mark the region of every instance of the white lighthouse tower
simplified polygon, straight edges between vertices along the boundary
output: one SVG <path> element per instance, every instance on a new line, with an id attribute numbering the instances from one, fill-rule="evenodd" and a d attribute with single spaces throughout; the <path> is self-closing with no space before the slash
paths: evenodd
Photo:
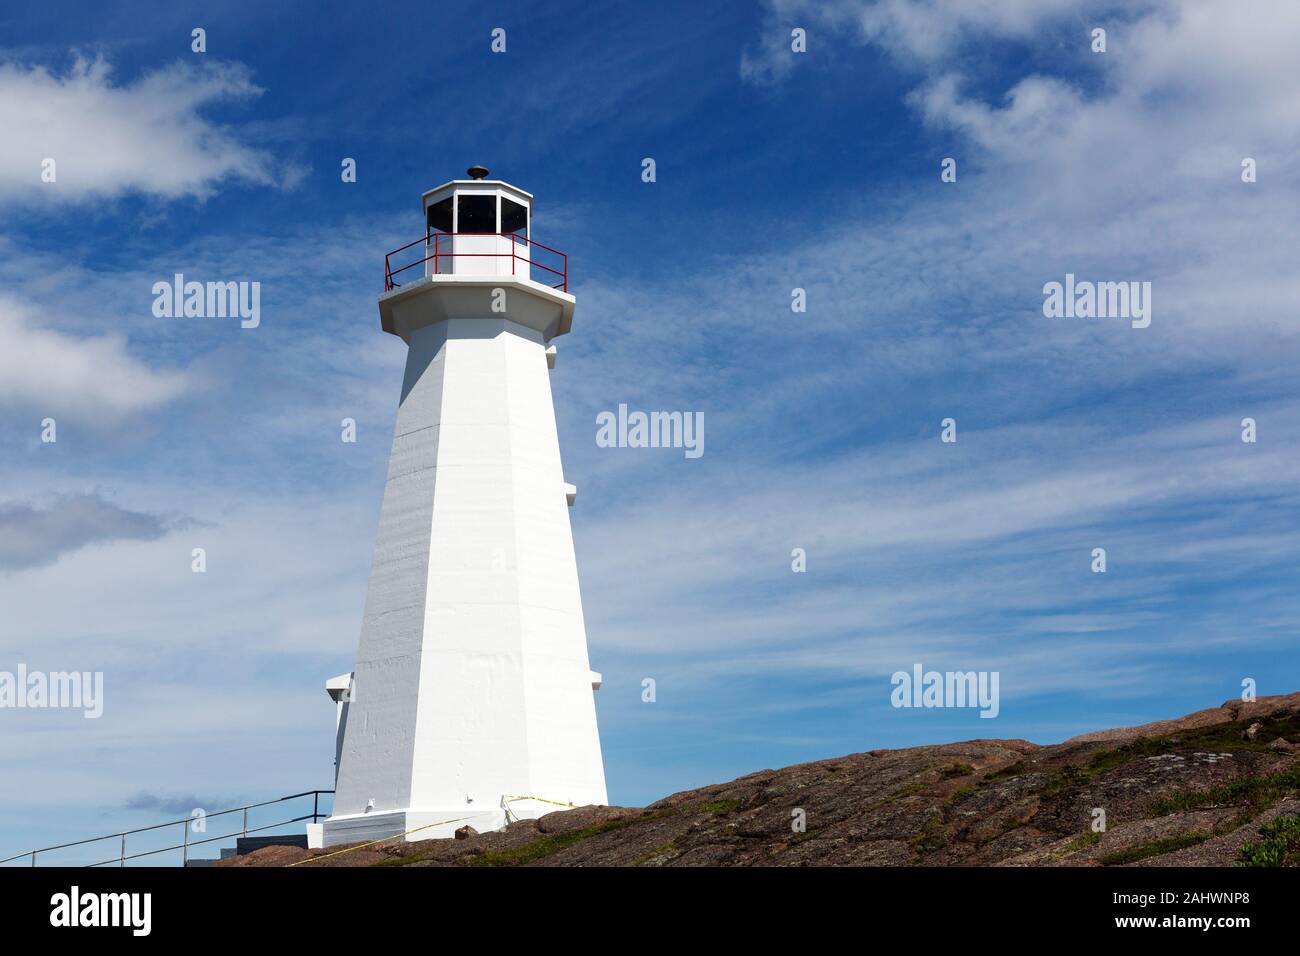
<path id="1" fill-rule="evenodd" d="M 569 514 L 576 492 L 563 476 L 549 377 L 555 355 L 550 340 L 569 331 L 576 299 L 568 292 L 567 257 L 531 238 L 533 196 L 475 167 L 467 180 L 454 180 L 423 194 L 426 235 L 388 256 L 379 308 L 382 328 L 408 343 L 407 359 L 354 673 L 327 685 L 339 706 L 336 794 L 333 815 L 324 822 L 324 846 L 404 834 L 412 840 L 449 836 L 467 824 L 481 831 L 570 806 L 607 802 L 593 696 L 601 677 L 590 669 Z"/>

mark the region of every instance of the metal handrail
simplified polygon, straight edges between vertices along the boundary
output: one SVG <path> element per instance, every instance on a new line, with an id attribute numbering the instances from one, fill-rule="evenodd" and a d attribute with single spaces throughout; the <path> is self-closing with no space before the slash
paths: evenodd
<path id="1" fill-rule="evenodd" d="M 103 836 L 35 849 L 0 860 L 0 865 L 27 857 L 31 857 L 31 866 L 36 866 L 37 854 L 119 838 L 121 843 L 119 856 L 106 861 L 84 865 L 89 868 L 101 866 L 116 862 L 123 866 L 125 861 L 179 849 L 183 851 L 183 862 L 188 861 L 188 848 L 236 836 L 239 831 L 196 841 L 190 841 L 190 827 L 196 818 L 188 817 L 182 819 L 110 834 Z M 324 794 L 334 794 L 334 790 L 315 790 L 298 793 L 272 800 L 205 814 L 203 820 L 239 812 L 243 813 L 242 835 L 288 825 L 310 819 L 313 823 L 325 814 L 319 813 L 319 795 Z M 248 828 L 248 811 L 300 798 L 313 795 L 313 813 L 252 829 Z M 126 837 L 132 834 L 147 832 L 177 825 L 184 825 L 183 843 L 168 847 L 126 855 Z"/>
<path id="2" fill-rule="evenodd" d="M 567 293 L 567 254 L 530 238 L 516 233 L 482 233 L 429 231 L 425 236 L 389 252 L 385 257 L 385 292 L 401 286 L 392 278 L 405 271 L 433 260 L 435 275 L 441 258 L 470 257 L 490 257 L 499 258 L 510 256 L 513 276 L 518 260 L 560 277 L 560 282 L 550 286 Z M 467 236 L 493 236 L 512 239 L 510 253 L 498 252 L 474 253 L 464 252 L 445 252 L 441 250 L 441 238 L 446 237 Z M 391 261 L 392 257 L 422 243 L 427 247 L 432 239 L 434 253 L 393 270 Z M 517 253 L 516 248 L 519 243 L 530 247 L 535 246 L 559 256 L 562 268 L 557 269 Z"/>

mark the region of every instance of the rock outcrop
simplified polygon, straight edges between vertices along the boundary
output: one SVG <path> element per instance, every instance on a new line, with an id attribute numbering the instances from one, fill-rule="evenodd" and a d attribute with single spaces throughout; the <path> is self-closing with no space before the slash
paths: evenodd
<path id="1" fill-rule="evenodd" d="M 218 866 L 501 866 L 910 866 L 1135 866 L 1300 865 L 1300 693 L 1248 702 L 1234 701 L 1175 720 L 1085 734 L 1055 745 L 1041 746 L 1022 740 L 984 740 L 863 753 L 756 773 L 722 784 L 675 794 L 643 808 L 585 807 L 513 824 L 501 832 L 414 843 L 393 842 L 313 851 L 273 846 Z"/>

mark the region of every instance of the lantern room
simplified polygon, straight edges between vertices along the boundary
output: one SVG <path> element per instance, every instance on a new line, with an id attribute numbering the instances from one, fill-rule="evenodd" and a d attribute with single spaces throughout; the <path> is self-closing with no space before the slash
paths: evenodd
<path id="1" fill-rule="evenodd" d="M 426 275 L 509 276 L 530 279 L 530 254 L 529 231 L 533 196 L 503 181 L 488 179 L 489 170 L 481 166 L 471 166 L 468 171 L 469 179 L 451 181 L 422 194 L 426 226 Z"/>
<path id="2" fill-rule="evenodd" d="M 384 255 L 384 292 L 378 297 L 382 328 L 405 339 L 413 330 L 440 319 L 469 316 L 486 307 L 492 315 L 499 315 L 504 299 L 485 301 L 479 291 L 485 287 L 491 292 L 509 286 L 512 290 L 510 314 L 513 321 L 541 330 L 548 338 L 568 332 L 575 301 L 569 290 L 568 255 L 533 238 L 533 195 L 503 181 L 490 179 L 486 167 L 471 166 L 467 178 L 449 181 L 422 194 L 424 234 Z"/>

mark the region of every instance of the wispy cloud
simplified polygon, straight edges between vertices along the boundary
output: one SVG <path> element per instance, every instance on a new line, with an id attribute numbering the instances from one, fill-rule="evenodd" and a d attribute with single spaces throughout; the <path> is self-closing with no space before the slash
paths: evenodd
<path id="1" fill-rule="evenodd" d="M 27 503 L 0 502 L 0 571 L 33 568 L 53 563 L 63 555 L 91 545 L 124 540 L 148 541 L 157 539 L 166 533 L 168 522 L 159 516 L 121 508 L 96 493 L 60 497 L 41 508 Z"/>
<path id="2" fill-rule="evenodd" d="M 201 111 L 215 104 L 256 97 L 263 91 L 253 83 L 249 69 L 240 63 L 215 62 L 198 65 L 181 61 L 149 72 L 127 84 L 115 84 L 110 64 L 104 59 L 77 57 L 65 72 L 14 62 L 0 63 L 0 127 L 6 131 L 0 142 L 0 200 L 41 200 L 64 203 L 136 193 L 171 199 L 209 196 L 223 181 L 260 185 L 291 184 L 300 171 L 240 139 L 238 132 L 204 117 Z M 53 159 L 55 182 L 42 181 L 43 162 Z"/>
<path id="3" fill-rule="evenodd" d="M 239 798 L 229 797 L 215 797 L 201 798 L 195 795 L 163 795 L 141 791 L 126 801 L 125 809 L 135 811 L 154 811 L 179 817 L 189 817 L 196 808 L 211 812 L 239 806 Z"/>
<path id="4" fill-rule="evenodd" d="M 183 371 L 152 367 L 129 353 L 126 335 L 119 331 L 88 336 L 76 336 L 36 324 L 32 307 L 11 297 L 0 297 L 0 410 L 31 412 L 44 416 L 96 423 L 115 423 L 134 414 L 159 408 L 185 393 L 193 379 Z"/>
<path id="5" fill-rule="evenodd" d="M 1046 25 L 1073 24 L 1080 39 L 1087 36 L 1087 28 L 1098 21 L 1084 19 L 1085 12 L 1096 19 L 1119 10 L 1127 17 L 1165 4 L 1160 0 L 1090 4 L 1080 0 L 769 0 L 759 44 L 742 52 L 740 68 L 742 78 L 760 84 L 777 83 L 788 77 L 794 65 L 790 44 L 790 30 L 799 26 L 809 32 L 809 49 L 827 52 L 844 39 L 859 44 L 875 44 L 912 66 L 924 66 L 954 55 L 964 42 L 984 44 L 1031 38 Z"/>

